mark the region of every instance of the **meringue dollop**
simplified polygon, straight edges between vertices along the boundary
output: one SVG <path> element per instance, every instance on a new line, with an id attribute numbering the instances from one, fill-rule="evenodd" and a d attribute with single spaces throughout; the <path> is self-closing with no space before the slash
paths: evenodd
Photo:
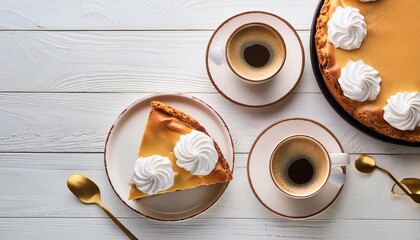
<path id="1" fill-rule="evenodd" d="M 364 17 L 359 11 L 359 9 L 350 7 L 343 8 L 338 6 L 331 18 L 327 23 L 328 27 L 328 37 L 330 41 L 336 48 L 340 48 L 348 50 L 356 49 L 360 47 L 367 34 L 367 27 L 365 22 Z"/>
<path id="2" fill-rule="evenodd" d="M 213 139 L 207 135 L 200 131 L 194 130 L 191 133 L 181 136 L 174 149 L 174 153 L 176 157 L 176 164 L 181 167 L 195 175 L 207 175 L 214 169 L 219 157 L 217 150 L 215 148 Z"/>
<path id="3" fill-rule="evenodd" d="M 344 95 L 350 99 L 360 102 L 369 101 L 375 100 L 378 95 L 380 91 L 380 83 L 382 80 L 379 75 L 379 72 L 370 66 L 365 64 L 363 60 L 358 60 L 357 62 L 349 61 L 347 65 L 341 71 L 341 75 L 338 81 L 342 90 Z"/>
<path id="4" fill-rule="evenodd" d="M 134 167 L 134 173 L 133 182 L 138 189 L 143 192 L 150 195 L 156 194 L 157 192 L 165 190 L 173 186 L 175 174 L 173 170 L 171 161 L 166 157 L 158 155 L 155 155 L 147 157 L 141 157 L 136 160 Z"/>
<path id="5" fill-rule="evenodd" d="M 400 92 L 395 95 L 391 96 L 387 101 L 387 105 L 384 106 L 384 119 L 392 126 L 400 130 L 413 130 L 417 127 L 420 127 L 420 93 L 416 92 Z"/>

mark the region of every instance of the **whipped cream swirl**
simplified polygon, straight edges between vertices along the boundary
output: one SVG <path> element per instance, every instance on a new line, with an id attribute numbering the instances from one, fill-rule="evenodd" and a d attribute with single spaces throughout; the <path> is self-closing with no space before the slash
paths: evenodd
<path id="1" fill-rule="evenodd" d="M 363 60 L 358 60 L 357 62 L 349 61 L 347 65 L 341 71 L 341 75 L 338 81 L 342 90 L 344 95 L 350 99 L 356 101 L 361 102 L 369 100 L 370 101 L 375 100 L 378 95 L 380 91 L 380 83 L 382 80 L 379 76 L 378 71 L 363 62 Z"/>
<path id="2" fill-rule="evenodd" d="M 175 174 L 173 170 L 171 161 L 166 157 L 158 155 L 153 155 L 145 158 L 141 157 L 135 162 L 134 169 L 134 173 L 133 182 L 138 189 L 144 193 L 151 195 L 155 194 L 160 191 L 165 190 L 173 186 L 174 182 L 174 178 Z"/>
<path id="3" fill-rule="evenodd" d="M 337 7 L 336 11 L 332 14 L 332 18 L 327 22 L 328 28 L 328 35 L 329 39 L 333 44 L 336 48 L 340 48 L 348 50 L 356 49 L 360 47 L 367 34 L 367 27 L 363 17 L 357 8 L 345 7 L 347 8 Z"/>
<path id="4" fill-rule="evenodd" d="M 416 92 L 400 92 L 395 95 L 391 96 L 387 101 L 387 105 L 383 108 L 384 112 L 384 119 L 392 126 L 400 130 L 413 130 L 417 127 L 420 127 L 420 93 Z"/>
<path id="5" fill-rule="evenodd" d="M 219 157 L 218 153 L 215 148 L 213 139 L 207 135 L 200 131 L 194 130 L 191 133 L 181 136 L 179 140 L 174 149 L 174 152 L 177 159 L 176 164 L 181 167 L 195 175 L 207 175 L 214 169 Z"/>

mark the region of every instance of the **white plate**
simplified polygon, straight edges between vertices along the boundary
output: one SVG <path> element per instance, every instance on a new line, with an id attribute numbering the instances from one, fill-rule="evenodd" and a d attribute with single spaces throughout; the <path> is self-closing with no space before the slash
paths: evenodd
<path id="1" fill-rule="evenodd" d="M 264 12 L 245 12 L 232 17 L 228 19 L 218 27 L 209 41 L 206 54 L 206 65 L 209 78 L 219 93 L 232 102 L 239 105 L 249 107 L 265 107 L 277 103 L 290 94 L 296 87 L 301 77 L 304 67 L 304 50 L 300 39 L 295 29 L 285 20 L 273 14 Z M 230 69 L 226 61 L 225 54 L 225 47 L 229 37 L 238 27 L 251 22 L 258 22 L 267 24 L 277 30 L 283 37 L 287 51 L 285 63 L 280 71 L 271 80 L 266 83 L 260 84 L 250 84 L 243 81 Z"/>
<path id="2" fill-rule="evenodd" d="M 270 126 L 261 133 L 255 141 L 251 149 L 248 160 L 248 177 L 251 188 L 257 198 L 266 208 L 279 215 L 292 219 L 312 217 L 321 212 L 330 206 L 338 196 L 343 186 L 339 187 L 328 181 L 323 189 L 318 194 L 306 199 L 297 199 L 289 197 L 278 189 L 271 177 L 269 169 L 270 158 L 272 152 L 280 141 L 285 138 L 292 135 L 307 135 L 316 139 L 325 146 L 328 152 L 343 152 L 341 145 L 331 131 L 322 125 L 312 120 L 296 118 L 297 119 L 289 119 L 278 122 Z M 343 167 L 344 172 L 345 174 L 345 167 Z"/>
<path id="3" fill-rule="evenodd" d="M 139 148 L 150 109 L 150 101 L 157 100 L 178 108 L 193 117 L 203 125 L 211 136 L 219 145 L 232 171 L 234 163 L 234 154 L 233 143 L 228 128 L 222 119 L 210 106 L 198 99 L 191 96 L 179 93 L 168 93 L 166 94 L 157 94 L 146 97 L 137 101 L 124 110 L 114 123 L 109 132 L 105 147 L 104 159 L 106 172 L 111 185 L 118 196 L 128 207 L 140 214 L 152 219 L 166 221 L 174 221 L 187 219 L 195 216 L 210 208 L 221 196 L 227 187 L 228 183 L 217 184 L 199 187 L 195 189 L 181 191 L 154 196 L 132 201 L 128 200 L 130 186 L 129 185 L 133 175 L 133 167 L 138 155 Z"/>

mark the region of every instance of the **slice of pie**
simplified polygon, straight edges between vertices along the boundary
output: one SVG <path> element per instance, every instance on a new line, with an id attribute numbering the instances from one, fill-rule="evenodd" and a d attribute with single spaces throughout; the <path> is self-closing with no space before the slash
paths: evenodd
<path id="1" fill-rule="evenodd" d="M 195 188 L 201 186 L 226 182 L 232 180 L 232 175 L 227 162 L 218 145 L 209 135 L 203 126 L 196 120 L 187 114 L 164 103 L 156 101 L 151 101 L 151 108 L 144 132 L 139 152 L 139 157 L 134 166 L 134 176 L 130 187 L 129 200 L 133 200 L 149 196 L 175 191 Z"/>

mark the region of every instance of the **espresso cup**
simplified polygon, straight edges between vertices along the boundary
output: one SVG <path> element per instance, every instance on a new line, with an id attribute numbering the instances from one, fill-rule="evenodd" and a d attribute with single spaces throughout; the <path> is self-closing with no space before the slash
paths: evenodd
<path id="1" fill-rule="evenodd" d="M 248 23 L 235 30 L 228 40 L 226 46 L 226 61 L 233 72 L 247 83 L 252 83 L 256 84 L 266 82 L 278 73 L 284 64 L 286 56 L 286 49 L 284 41 L 281 35 L 272 27 L 266 24 L 260 23 Z"/>
<path id="2" fill-rule="evenodd" d="M 293 135 L 281 141 L 276 147 L 272 153 L 270 163 L 270 173 L 273 180 L 276 185 L 282 192 L 291 197 L 300 199 L 312 197 L 319 192 L 325 185 L 329 179 L 342 179 L 335 185 L 344 184 L 344 174 L 340 171 L 334 171 L 334 175 L 341 174 L 342 176 L 331 177 L 333 170 L 349 164 L 349 156 L 345 153 L 329 153 L 321 143 L 312 137 L 304 135 Z"/>

